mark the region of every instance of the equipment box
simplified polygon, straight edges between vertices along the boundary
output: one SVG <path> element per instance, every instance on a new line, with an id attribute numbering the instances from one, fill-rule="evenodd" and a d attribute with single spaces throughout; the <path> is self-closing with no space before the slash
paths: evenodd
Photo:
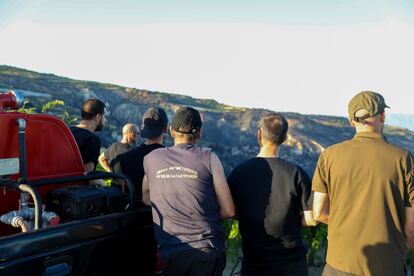
<path id="1" fill-rule="evenodd" d="M 70 186 L 52 190 L 48 193 L 47 200 L 47 209 L 56 213 L 60 216 L 62 221 L 68 221 L 87 218 L 89 217 L 96 216 L 102 213 L 106 199 L 104 194 L 99 189 L 94 186 L 88 185 L 83 185 L 81 186 Z"/>

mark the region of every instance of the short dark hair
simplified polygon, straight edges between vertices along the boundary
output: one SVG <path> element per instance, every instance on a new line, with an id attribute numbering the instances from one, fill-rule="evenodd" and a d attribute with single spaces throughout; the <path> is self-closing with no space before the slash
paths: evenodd
<path id="1" fill-rule="evenodd" d="M 96 115 L 105 113 L 105 109 L 106 105 L 101 101 L 97 99 L 93 98 L 89 98 L 91 99 L 86 100 L 83 105 L 81 111 L 81 118 L 85 120 L 92 120 Z"/>
<path id="2" fill-rule="evenodd" d="M 263 116 L 260 120 L 258 125 L 261 130 L 262 136 L 264 139 L 269 141 L 275 144 L 280 145 L 285 141 L 287 137 L 288 127 L 288 123 L 286 119 L 282 115 L 275 113 L 271 113 Z"/>

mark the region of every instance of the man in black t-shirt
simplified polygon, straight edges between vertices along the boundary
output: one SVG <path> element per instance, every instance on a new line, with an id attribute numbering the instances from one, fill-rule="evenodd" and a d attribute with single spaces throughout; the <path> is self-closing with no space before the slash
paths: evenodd
<path id="1" fill-rule="evenodd" d="M 122 140 L 114 143 L 109 146 L 105 151 L 101 153 L 98 160 L 101 165 L 106 171 L 110 172 L 111 163 L 117 156 L 126 152 L 134 148 L 138 142 L 139 138 L 139 129 L 137 125 L 132 123 L 128 123 L 123 126 L 122 131 Z"/>
<path id="2" fill-rule="evenodd" d="M 98 162 L 98 158 L 100 153 L 100 141 L 99 137 L 94 134 L 95 131 L 100 131 L 103 127 L 106 120 L 105 115 L 106 108 L 105 104 L 101 101 L 97 99 L 91 98 L 84 102 L 81 111 L 81 122 L 76 126 L 69 127 L 74 137 L 79 148 L 86 172 L 89 172 L 94 170 Z"/>
<path id="3" fill-rule="evenodd" d="M 162 143 L 163 143 L 164 136 L 167 131 L 168 119 L 166 112 L 161 108 L 155 107 L 151 107 L 144 113 L 142 121 L 140 134 L 141 138 L 145 139 L 145 142 L 138 147 L 127 152 L 119 155 L 112 161 L 113 167 L 113 172 L 122 173 L 129 177 L 134 185 L 137 196 L 142 197 L 142 180 L 144 176 L 143 160 L 145 156 L 153 150 L 163 147 Z"/>
<path id="4" fill-rule="evenodd" d="M 243 259 L 241 275 L 265 275 L 302 276 L 308 275 L 308 271 L 306 259 L 306 249 L 301 232 L 301 225 L 316 225 L 311 209 L 311 183 L 309 177 L 301 167 L 278 157 L 279 146 L 287 139 L 288 123 L 284 117 L 278 114 L 272 113 L 260 119 L 257 136 L 260 147 L 260 151 L 256 158 L 251 159 L 237 166 L 228 178 L 228 181 L 236 207 L 236 211 L 242 240 Z"/>

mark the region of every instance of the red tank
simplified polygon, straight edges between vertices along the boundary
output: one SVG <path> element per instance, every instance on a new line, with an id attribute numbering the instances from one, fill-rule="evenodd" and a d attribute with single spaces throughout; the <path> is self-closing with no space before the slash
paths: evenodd
<path id="1" fill-rule="evenodd" d="M 27 180 L 32 181 L 43 179 L 59 178 L 84 175 L 85 171 L 79 150 L 75 140 L 66 124 L 62 121 L 54 116 L 39 114 L 27 114 L 16 112 L 6 112 L 5 109 L 17 109 L 18 105 L 19 99 L 13 92 L 0 93 L 0 176 L 4 182 L 9 178 L 12 182 L 22 177 L 21 172 L 18 167 L 20 153 L 19 148 L 19 130 L 18 119 L 24 119 L 26 126 L 25 134 L 26 156 Z M 0 191 L 0 215 L 19 208 L 19 198 L 20 192 L 10 188 L 6 188 L 2 187 Z M 44 186 L 38 189 L 43 202 L 46 194 L 49 189 L 69 185 L 73 185 L 76 183 L 65 183 L 67 184 L 51 185 Z M 0 223 L 0 236 L 15 232 L 17 231 L 10 226 Z"/>

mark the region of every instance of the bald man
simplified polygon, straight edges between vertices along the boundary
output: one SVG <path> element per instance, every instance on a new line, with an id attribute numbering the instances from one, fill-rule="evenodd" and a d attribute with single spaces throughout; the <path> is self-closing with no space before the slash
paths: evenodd
<path id="1" fill-rule="evenodd" d="M 109 146 L 107 150 L 102 153 L 99 157 L 99 162 L 104 169 L 109 172 L 111 171 L 111 161 L 119 155 L 128 151 L 134 148 L 134 146 L 138 143 L 139 135 L 139 129 L 137 125 L 132 123 L 127 123 L 122 130 L 122 140 L 113 144 Z"/>

